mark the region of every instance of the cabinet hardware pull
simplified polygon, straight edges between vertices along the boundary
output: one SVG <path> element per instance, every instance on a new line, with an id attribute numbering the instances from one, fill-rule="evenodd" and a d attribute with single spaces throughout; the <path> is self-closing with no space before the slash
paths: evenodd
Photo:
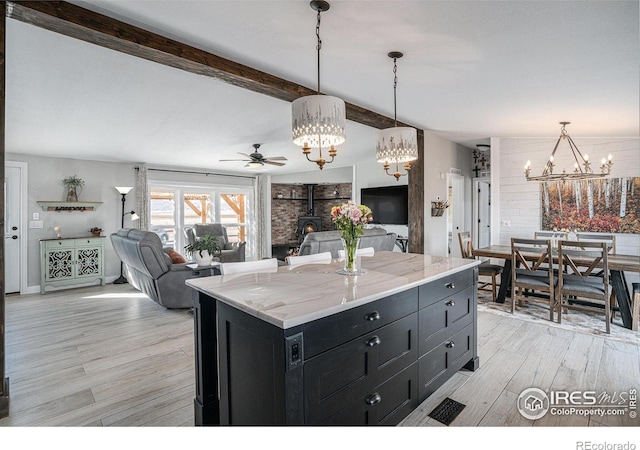
<path id="1" fill-rule="evenodd" d="M 373 405 L 378 403 L 381 402 L 382 399 L 379 393 L 375 393 L 368 397 L 367 396 L 366 403 L 369 405 Z"/>
<path id="2" fill-rule="evenodd" d="M 446 305 L 449 306 L 455 306 L 455 302 L 454 300 L 450 300 L 446 302 Z"/>
<path id="3" fill-rule="evenodd" d="M 365 316 L 365 319 L 368 321 L 375 321 L 380 319 L 380 315 L 379 312 L 375 311 Z"/>
<path id="4" fill-rule="evenodd" d="M 449 348 L 453 348 L 455 347 L 455 343 L 452 341 L 450 341 L 446 343 L 446 347 Z"/>
<path id="5" fill-rule="evenodd" d="M 366 341 L 366 345 L 370 347 L 372 347 L 381 344 L 381 341 L 379 337 L 377 336 L 373 336 L 373 337 Z"/>
<path id="6" fill-rule="evenodd" d="M 446 284 L 445 287 L 449 289 L 455 289 L 455 284 L 452 282 L 450 282 Z"/>

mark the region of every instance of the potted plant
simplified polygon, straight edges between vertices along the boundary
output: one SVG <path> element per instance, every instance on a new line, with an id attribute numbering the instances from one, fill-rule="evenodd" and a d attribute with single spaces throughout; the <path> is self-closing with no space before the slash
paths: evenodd
<path id="1" fill-rule="evenodd" d="M 437 197 L 436 201 L 432 201 L 431 204 L 431 216 L 434 217 L 438 217 L 442 216 L 444 212 L 449 206 L 449 205 L 448 201 L 442 201 L 441 202 L 440 197 Z"/>
<path id="2" fill-rule="evenodd" d="M 74 175 L 66 177 L 62 180 L 62 184 L 66 187 L 67 193 L 66 201 L 71 202 L 78 202 L 78 197 L 84 185 L 84 180 Z"/>
<path id="3" fill-rule="evenodd" d="M 220 253 L 221 249 L 218 243 L 217 237 L 206 234 L 204 238 L 198 238 L 193 242 L 184 247 L 187 252 L 195 257 L 196 261 L 199 266 L 207 266 L 211 265 L 214 256 Z"/>

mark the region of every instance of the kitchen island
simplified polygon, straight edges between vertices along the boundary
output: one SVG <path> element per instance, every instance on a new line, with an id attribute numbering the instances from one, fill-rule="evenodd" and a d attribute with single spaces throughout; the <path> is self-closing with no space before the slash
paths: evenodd
<path id="1" fill-rule="evenodd" d="M 344 262 L 335 260 L 328 264 L 313 264 L 295 267 L 283 266 L 269 272 L 200 278 L 186 281 L 194 290 L 194 314 L 196 374 L 195 425 L 396 425 L 459 369 L 478 369 L 477 344 L 477 261 L 397 252 L 377 252 L 374 257 L 361 257 L 364 274 L 352 277 L 336 274 Z"/>

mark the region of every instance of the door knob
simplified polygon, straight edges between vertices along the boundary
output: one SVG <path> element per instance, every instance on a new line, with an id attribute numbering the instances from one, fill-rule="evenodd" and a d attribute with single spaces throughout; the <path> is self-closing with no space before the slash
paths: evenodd
<path id="1" fill-rule="evenodd" d="M 16 231 L 18 228 L 15 226 L 14 225 L 11 229 L 14 231 Z"/>

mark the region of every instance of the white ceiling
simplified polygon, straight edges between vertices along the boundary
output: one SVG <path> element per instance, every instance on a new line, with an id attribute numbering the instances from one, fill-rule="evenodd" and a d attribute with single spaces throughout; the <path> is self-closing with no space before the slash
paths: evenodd
<path id="1" fill-rule="evenodd" d="M 330 10 L 322 14 L 322 91 L 393 118 L 393 62 L 386 54 L 394 49 L 406 55 L 398 61 L 398 120 L 435 133 L 471 148 L 491 137 L 558 137 L 560 120 L 572 121 L 567 128 L 572 137 L 631 137 L 639 135 L 640 67 L 639 9 L 637 1 L 332 1 Z M 313 170 L 313 166 L 290 141 L 290 104 L 204 77 L 112 51 L 8 19 L 6 147 L 8 152 L 76 158 L 201 168 L 211 171 L 235 171 L 277 174 Z M 103 1 L 71 2 L 308 87 L 316 89 L 315 12 L 306 0 L 284 1 Z M 346 141 L 331 167 L 341 167 L 374 158 L 375 130 L 349 121 Z M 240 162 L 218 162 L 251 152 L 253 143 L 261 143 L 264 156 L 287 156 L 287 166 L 247 170 Z"/>

